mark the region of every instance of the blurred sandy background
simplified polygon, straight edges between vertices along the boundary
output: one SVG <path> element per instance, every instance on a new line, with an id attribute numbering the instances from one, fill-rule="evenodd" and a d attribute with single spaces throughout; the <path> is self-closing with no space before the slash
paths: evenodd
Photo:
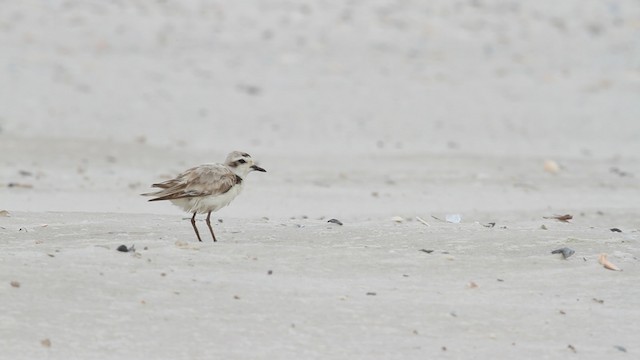
<path id="1" fill-rule="evenodd" d="M 249 152 L 276 172 L 269 179 L 285 174 L 295 183 L 310 170 L 330 176 L 352 173 L 359 166 L 392 179 L 399 176 L 441 178 L 442 174 L 477 164 L 472 176 L 487 172 L 504 162 L 531 164 L 522 175 L 534 176 L 544 159 L 580 161 L 605 160 L 601 167 L 591 166 L 593 171 L 606 173 L 622 161 L 637 163 L 640 144 L 640 7 L 635 1 L 570 1 L 566 2 L 468 1 L 283 2 L 143 1 L 24 1 L 3 3 L 0 18 L 0 112 L 2 175 L 6 182 L 22 182 L 18 169 L 38 175 L 45 188 L 72 192 L 82 186 L 93 196 L 95 190 L 120 194 L 129 190 L 119 208 L 92 198 L 85 203 L 52 201 L 42 194 L 39 202 L 16 199 L 6 206 L 16 210 L 63 210 L 76 203 L 75 211 L 139 211 L 139 200 L 130 197 L 159 175 L 168 176 L 196 163 L 221 161 L 233 148 Z M 446 165 L 459 156 L 477 158 L 459 166 Z M 401 169 L 376 165 L 394 156 Z M 497 158 L 491 164 L 478 164 L 477 159 Z M 442 167 L 433 164 L 441 155 L 446 157 Z"/>
<path id="2" fill-rule="evenodd" d="M 517 254 L 532 261 L 520 271 L 528 279 L 559 275 L 536 272 L 551 248 L 577 236 L 563 227 L 561 234 L 537 233 L 545 215 L 572 213 L 581 238 L 604 239 L 608 247 L 600 249 L 590 241 L 584 266 L 594 266 L 597 251 L 618 251 L 613 259 L 626 264 L 623 281 L 638 281 L 640 174 L 640 4 L 636 1 L 196 1 L 24 1 L 0 1 L 0 208 L 9 214 L 0 218 L 0 239 L 6 249 L 0 274 L 5 285 L 20 274 L 52 292 L 63 290 L 39 279 L 40 243 L 59 251 L 68 246 L 79 250 L 98 245 L 113 248 L 122 242 L 160 246 L 169 264 L 179 241 L 194 241 L 184 214 L 167 204 L 150 204 L 138 195 L 151 183 L 200 163 L 222 161 L 229 150 L 249 151 L 269 173 L 250 175 L 243 195 L 216 215 L 226 220 L 218 229 L 231 255 L 238 242 L 286 262 L 306 257 L 303 242 L 328 258 L 317 269 L 341 270 L 370 271 L 355 258 L 343 258 L 333 245 L 323 248 L 312 231 L 294 235 L 289 227 L 312 226 L 341 238 L 323 225 L 327 218 L 337 217 L 353 227 L 344 238 L 357 247 L 361 238 L 387 249 L 387 230 L 413 251 L 424 246 L 417 237 L 425 236 L 440 245 L 462 241 L 457 256 L 468 257 L 459 278 L 442 271 L 440 279 L 428 279 L 437 292 L 445 283 L 463 287 L 486 263 L 474 257 L 477 227 L 449 234 L 445 227 L 431 230 L 412 220 L 417 215 L 437 224 L 429 215 L 462 214 L 464 224 L 508 221 L 515 230 L 481 251 L 506 251 L 508 241 L 526 244 Z M 54 358 L 148 357 L 151 352 L 113 352 L 113 346 L 93 348 L 71 343 L 46 348 L 29 328 L 16 337 L 15 327 L 0 324 L 5 347 L 11 344 L 11 359 L 35 342 L 37 349 L 22 355 L 41 358 L 46 350 Z M 396 349 L 396 340 L 345 341 L 342 335 L 362 328 L 350 323 L 330 333 L 350 357 L 411 358 L 426 355 L 412 347 Z M 307 357 L 341 356 L 322 347 L 311 334 L 279 353 L 278 340 L 260 333 L 247 340 L 248 344 L 274 345 L 264 356 L 295 355 L 307 345 Z M 205 245 L 201 249 L 198 273 L 225 269 L 236 275 L 235 262 L 221 256 L 226 250 Z M 38 303 L 37 294 L 9 297 L 4 324 L 14 324 Z M 205 348 L 202 353 L 156 352 L 154 357 L 191 358 L 210 356 L 257 358 L 256 353 Z M 528 338 L 531 359 L 543 347 L 545 357 L 563 356 L 567 343 L 550 345 L 552 338 Z M 597 334 L 620 335 L 629 347 L 631 333 L 616 330 L 618 316 L 639 320 L 638 311 L 600 314 L 610 320 Z M 597 348 L 589 331 L 576 337 L 596 355 L 622 354 L 613 339 Z M 460 329 L 441 329 L 443 336 L 459 341 L 457 357 L 470 354 Z M 305 284 L 316 271 L 301 264 L 288 284 Z M 531 310 L 518 308 L 520 296 L 507 300 L 513 322 Z M 603 291 L 628 297 L 625 289 L 602 277 Z M 287 305 L 262 293 L 274 314 L 287 313 Z M 475 350 L 487 355 L 506 349 L 478 340 Z M 261 308 L 237 309 L 224 299 L 229 314 L 260 314 Z M 88 274 L 104 271 L 89 250 Z M 397 271 L 403 260 L 382 257 L 378 260 Z M 635 289 L 622 308 L 632 309 L 640 295 Z M 245 317 L 227 319 L 227 328 L 238 330 Z M 397 298 L 420 308 L 410 290 Z M 46 269 L 71 277 L 63 262 Z M 331 313 L 335 306 L 320 300 L 312 305 Z M 407 219 L 408 229 L 389 221 L 393 215 Z M 544 160 L 554 160 L 558 171 L 543 171 Z M 447 357 L 439 337 L 430 347 Z M 494 303 L 503 296 L 498 288 L 485 303 Z M 460 301 L 460 296 L 445 292 L 445 303 Z M 75 328 L 87 318 L 79 315 L 67 325 Z M 199 299 L 212 289 L 198 289 L 190 300 Z M 512 328 L 499 322 L 498 339 Z M 331 329 L 318 313 L 317 329 Z M 167 306 L 189 310 L 189 304 L 178 302 Z M 610 234 L 610 227 L 622 227 L 623 235 Z M 490 323 L 494 312 L 486 309 L 484 321 Z M 134 281 L 155 286 L 148 276 Z M 120 327 L 106 317 L 104 328 Z M 110 292 L 103 301 L 122 301 Z M 143 318 L 139 332 L 154 322 Z M 392 287 L 396 280 L 375 278 L 380 281 Z M 8 286 L 0 294 L 20 294 Z M 365 315 L 373 308 L 358 302 Z M 199 330 L 214 331 L 208 321 Z M 547 283 L 530 289 L 542 293 Z M 357 348 L 357 344 L 368 344 L 370 352 Z M 76 306 L 86 312 L 89 300 Z M 274 242 L 289 250 L 270 249 Z M 87 278 L 87 288 L 100 284 Z M 489 330 L 474 327 L 476 336 Z M 393 316 L 385 324 L 395 330 Z M 556 312 L 549 303 L 539 307 Z"/>
<path id="3" fill-rule="evenodd" d="M 3 2 L 1 15 L 0 122 L 4 136 L 31 139 L 83 139 L 127 144 L 143 137 L 148 144 L 224 153 L 235 147 L 259 152 L 347 152 L 368 153 L 395 150 L 419 152 L 457 152 L 508 155 L 534 154 L 602 157 L 639 154 L 640 80 L 640 8 L 636 1 L 432 1 L 351 1 L 339 2 L 281 1 L 230 2 L 185 0 L 181 1 L 35 1 Z"/>

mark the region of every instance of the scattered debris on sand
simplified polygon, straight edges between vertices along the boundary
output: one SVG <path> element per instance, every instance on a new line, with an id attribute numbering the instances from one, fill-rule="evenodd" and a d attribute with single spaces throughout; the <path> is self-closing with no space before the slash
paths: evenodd
<path id="1" fill-rule="evenodd" d="M 559 221 L 562 222 L 568 223 L 569 221 L 569 220 L 573 219 L 573 216 L 569 214 L 564 214 L 566 215 L 556 215 L 549 217 L 542 217 L 545 219 L 554 219 Z"/>
<path id="2" fill-rule="evenodd" d="M 607 269 L 615 271 L 622 271 L 621 269 L 614 264 L 609 261 L 607 257 L 609 256 L 605 253 L 603 253 L 599 255 L 598 262 L 602 265 Z"/>
<path id="3" fill-rule="evenodd" d="M 117 249 L 117 251 L 124 252 L 135 252 L 135 245 L 128 247 L 125 245 L 120 245 Z"/>
<path id="4" fill-rule="evenodd" d="M 562 247 L 564 248 L 557 249 L 552 251 L 551 254 L 562 254 L 563 258 L 566 259 L 573 255 L 576 252 L 572 249 L 567 247 Z"/>
<path id="5" fill-rule="evenodd" d="M 404 222 L 404 218 L 403 218 L 399 216 L 393 216 L 391 219 L 393 222 L 400 223 Z"/>
<path id="6" fill-rule="evenodd" d="M 416 220 L 425 225 L 429 227 L 430 227 L 430 224 L 425 221 L 425 220 L 418 216 L 415 216 Z"/>
<path id="7" fill-rule="evenodd" d="M 549 172 L 547 173 L 555 174 L 559 172 L 560 171 L 560 167 L 558 163 L 556 161 L 552 160 L 545 160 L 543 166 L 544 171 Z"/>
<path id="8" fill-rule="evenodd" d="M 7 187 L 11 188 L 15 188 L 32 189 L 34 185 L 26 183 L 21 183 L 11 182 L 7 184 Z"/>
<path id="9" fill-rule="evenodd" d="M 448 214 L 445 216 L 445 220 L 450 223 L 460 223 L 462 219 L 462 216 L 459 214 Z"/>
<path id="10" fill-rule="evenodd" d="M 625 352 L 626 354 L 627 351 L 625 347 L 619 345 L 615 345 L 614 348 L 622 352 Z"/>

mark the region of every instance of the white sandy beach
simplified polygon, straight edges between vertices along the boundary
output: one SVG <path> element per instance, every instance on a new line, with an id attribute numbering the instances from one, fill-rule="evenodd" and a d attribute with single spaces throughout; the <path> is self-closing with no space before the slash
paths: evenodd
<path id="1" fill-rule="evenodd" d="M 637 358 L 640 312 L 640 5 L 634 1 L 480 1 L 458 2 L 384 1 L 335 3 L 271 1 L 94 2 L 90 1 L 0 2 L 0 306 L 0 359 L 492 359 Z M 222 161 L 231 150 L 247 151 L 269 172 L 249 174 L 244 192 L 228 207 L 214 214 L 217 242 L 197 242 L 186 213 L 168 203 L 150 203 L 140 196 L 151 184 L 197 164 Z M 597 260 L 602 252 L 623 271 L 606 270 Z M 576 251 L 566 260 L 549 252 L 564 246 Z M 460 214 L 460 224 L 441 221 L 449 214 Z M 542 217 L 571 214 L 569 223 Z M 549 159 L 559 165 L 554 173 L 542 168 Z M 129 254 L 115 251 L 119 245 L 136 246 Z M 345 225 L 326 223 L 334 217 Z"/>

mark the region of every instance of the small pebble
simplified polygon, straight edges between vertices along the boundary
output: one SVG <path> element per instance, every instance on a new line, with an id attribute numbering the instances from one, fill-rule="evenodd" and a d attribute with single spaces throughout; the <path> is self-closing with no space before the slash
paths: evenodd
<path id="1" fill-rule="evenodd" d="M 24 183 L 19 183 L 11 182 L 7 184 L 7 187 L 11 188 L 15 187 L 18 188 L 22 188 L 29 189 L 33 188 L 33 185 Z"/>
<path id="2" fill-rule="evenodd" d="M 554 254 L 558 254 L 558 253 L 562 254 L 563 258 L 566 259 L 573 255 L 575 252 L 574 250 L 567 247 L 565 247 L 563 248 L 554 250 L 550 253 Z"/>
<path id="3" fill-rule="evenodd" d="M 47 339 L 40 340 L 42 341 L 40 342 L 43 347 L 47 347 L 47 348 L 51 347 L 52 343 L 51 343 L 50 339 L 47 338 Z"/>
<path id="4" fill-rule="evenodd" d="M 375 292 L 367 292 L 366 295 L 369 296 L 375 296 L 378 294 Z"/>
<path id="5" fill-rule="evenodd" d="M 560 168 L 559 164 L 555 161 L 551 160 L 546 160 L 543 164 L 543 170 L 549 173 L 555 174 L 559 172 Z"/>
<path id="6" fill-rule="evenodd" d="M 10 285 L 15 288 L 19 288 L 20 287 L 20 283 L 17 281 L 12 281 L 11 280 Z"/>
<path id="7" fill-rule="evenodd" d="M 617 228 L 611 228 L 610 231 L 613 232 L 623 232 L 619 229 Z"/>
<path id="8" fill-rule="evenodd" d="M 326 222 L 331 223 L 333 223 L 341 226 L 344 224 L 341 221 L 334 218 L 331 219 Z"/>
<path id="9" fill-rule="evenodd" d="M 625 352 L 626 354 L 627 351 L 625 347 L 618 345 L 616 345 L 613 347 L 622 352 Z"/>
<path id="10" fill-rule="evenodd" d="M 432 253 L 433 252 L 435 251 L 433 250 L 421 249 L 418 251 L 424 252 L 428 254 Z"/>
<path id="11" fill-rule="evenodd" d="M 273 273 L 273 271 L 272 270 L 268 270 L 268 275 L 272 275 Z"/>

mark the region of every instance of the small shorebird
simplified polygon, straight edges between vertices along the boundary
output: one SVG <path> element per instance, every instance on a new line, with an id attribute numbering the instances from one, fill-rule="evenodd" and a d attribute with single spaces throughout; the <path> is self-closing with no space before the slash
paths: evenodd
<path id="1" fill-rule="evenodd" d="M 207 213 L 206 222 L 215 243 L 217 241 L 210 223 L 210 214 L 228 205 L 241 191 L 244 185 L 243 179 L 249 172 L 254 171 L 266 172 L 266 170 L 256 165 L 250 155 L 244 152 L 234 151 L 227 156 L 224 164 L 205 164 L 191 168 L 178 175 L 176 178 L 151 185 L 162 190 L 156 192 L 141 194 L 145 196 L 155 196 L 150 201 L 168 200 L 185 211 L 193 214 L 191 222 L 197 237 L 201 241 L 200 235 L 195 223 L 196 214 L 202 214 Z"/>

